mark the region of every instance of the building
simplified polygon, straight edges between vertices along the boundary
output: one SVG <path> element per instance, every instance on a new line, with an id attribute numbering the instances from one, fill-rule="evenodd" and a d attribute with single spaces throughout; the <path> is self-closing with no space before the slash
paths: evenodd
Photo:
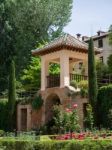
<path id="1" fill-rule="evenodd" d="M 99 56 L 101 61 L 105 64 L 107 64 L 107 60 L 110 54 L 112 54 L 112 45 L 109 44 L 109 32 L 98 31 L 97 34 L 98 35 L 92 36 L 94 42 L 94 46 L 100 48 L 101 50 L 101 54 Z M 84 36 L 83 35 L 82 40 L 87 43 L 89 41 L 89 37 Z"/>
<path id="2" fill-rule="evenodd" d="M 88 101 L 87 97 L 81 97 L 79 88 L 75 88 L 71 86 L 71 81 L 74 80 L 80 81 L 83 80 L 87 80 L 87 76 L 88 50 L 88 46 L 89 45 L 84 42 L 79 40 L 72 36 L 68 34 L 66 34 L 56 39 L 47 45 L 43 48 L 32 51 L 32 53 L 36 58 L 36 56 L 40 56 L 41 60 L 41 88 L 39 92 L 41 94 L 42 98 L 44 101 L 44 103 L 41 109 L 37 111 L 35 111 L 31 108 L 31 104 L 18 104 L 17 109 L 17 118 L 18 130 L 22 130 L 26 129 L 28 130 L 32 128 L 38 127 L 45 124 L 52 119 L 52 109 L 53 105 L 58 104 L 56 103 L 61 104 L 63 108 L 65 108 L 74 103 L 78 104 L 78 108 L 79 122 L 81 126 L 82 127 L 83 127 L 83 123 L 84 117 L 85 106 L 88 102 Z M 55 63 L 60 64 L 60 74 L 56 75 L 51 75 L 49 72 L 49 64 L 51 63 Z M 80 68 L 82 66 L 82 62 L 86 67 L 85 72 L 82 73 L 84 74 L 76 74 L 75 69 L 76 64 L 79 64 Z M 95 48 L 95 55 L 99 54 L 99 50 Z"/>

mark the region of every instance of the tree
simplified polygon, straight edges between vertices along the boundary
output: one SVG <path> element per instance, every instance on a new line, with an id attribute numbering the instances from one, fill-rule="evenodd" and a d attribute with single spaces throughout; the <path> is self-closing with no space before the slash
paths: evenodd
<path id="1" fill-rule="evenodd" d="M 112 53 L 108 58 L 107 62 L 108 66 L 109 73 L 112 73 Z"/>
<path id="2" fill-rule="evenodd" d="M 12 129 L 13 125 L 13 117 L 15 108 L 16 98 L 16 92 L 15 77 L 15 63 L 13 59 L 12 59 L 10 64 L 9 71 L 9 83 L 8 98 L 8 112 L 7 116 L 8 114 L 9 124 L 9 129 Z"/>
<path id="3" fill-rule="evenodd" d="M 28 90 L 34 88 L 39 89 L 40 88 L 41 78 L 41 67 L 40 58 L 38 57 L 32 57 L 31 60 L 30 64 L 27 66 L 27 68 L 23 70 L 23 76 L 22 74 L 21 78 L 23 85 L 24 89 Z"/>
<path id="4" fill-rule="evenodd" d="M 89 101 L 91 105 L 93 108 L 94 114 L 96 110 L 95 110 L 97 98 L 97 80 L 96 73 L 95 58 L 94 49 L 93 40 L 94 39 L 90 38 L 88 50 L 88 76 L 89 80 L 88 78 L 89 85 L 88 83 L 89 87 L 88 86 L 89 90 L 88 88 L 89 92 Z"/>
<path id="5" fill-rule="evenodd" d="M 72 5 L 72 0 L 67 0 L 63 1 L 59 0 L 55 1 L 55 0 L 24 0 L 2 0 L 0 3 L 0 39 L 1 43 L 0 48 L 0 59 L 1 63 L 0 67 L 2 71 L 1 79 L 4 78 L 2 82 L 6 80 L 8 76 L 9 72 L 5 72 L 9 62 L 9 57 L 13 55 L 16 55 L 16 60 L 15 58 L 17 71 L 16 73 L 17 79 L 19 78 L 22 70 L 26 67 L 30 60 L 31 56 L 31 50 L 36 48 L 37 47 L 39 43 L 43 43 L 43 41 L 49 41 L 53 39 L 61 34 L 63 29 L 67 24 L 70 20 L 71 11 Z"/>
<path id="6" fill-rule="evenodd" d="M 23 87 L 25 90 L 29 90 L 33 88 L 40 89 L 41 79 L 41 62 L 40 57 L 31 57 L 30 65 L 29 63 L 27 67 L 27 68 L 23 70 L 22 76 L 21 77 L 21 81 L 23 85 Z M 52 64 L 54 63 L 50 64 L 49 70 L 49 74 L 59 74 L 60 68 L 59 70 L 59 65 L 57 64 Z"/>
<path id="7" fill-rule="evenodd" d="M 112 25 L 110 25 L 109 30 L 109 44 L 112 45 Z"/>

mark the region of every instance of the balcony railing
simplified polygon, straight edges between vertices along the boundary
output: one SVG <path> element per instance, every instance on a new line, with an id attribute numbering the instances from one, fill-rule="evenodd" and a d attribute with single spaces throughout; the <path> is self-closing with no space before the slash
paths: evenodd
<path id="1" fill-rule="evenodd" d="M 51 75 L 47 76 L 47 88 L 55 87 L 59 87 L 60 85 L 60 75 L 59 74 L 57 75 Z M 97 79 L 98 87 L 99 87 L 110 84 L 111 82 L 112 84 L 112 74 L 110 75 L 103 76 L 101 77 L 102 76 L 98 77 L 97 75 Z M 73 79 L 74 80 L 78 82 L 82 81 L 83 80 L 88 80 L 88 76 L 84 75 L 76 74 L 70 74 L 70 83 Z"/>
<path id="2" fill-rule="evenodd" d="M 59 87 L 60 85 L 60 75 L 59 74 L 57 75 L 51 75 L 47 76 L 47 88 L 55 87 Z"/>
<path id="3" fill-rule="evenodd" d="M 59 74 L 57 75 L 51 75 L 47 76 L 47 88 L 55 87 L 59 87 L 60 85 L 60 75 Z M 70 74 L 70 81 L 75 80 L 78 82 L 82 80 L 87 80 L 87 76 L 83 75 L 75 74 Z"/>
<path id="4" fill-rule="evenodd" d="M 89 77 L 85 75 L 75 74 L 70 74 L 70 81 L 74 80 L 78 82 L 79 82 L 83 80 L 87 80 L 88 78 Z"/>

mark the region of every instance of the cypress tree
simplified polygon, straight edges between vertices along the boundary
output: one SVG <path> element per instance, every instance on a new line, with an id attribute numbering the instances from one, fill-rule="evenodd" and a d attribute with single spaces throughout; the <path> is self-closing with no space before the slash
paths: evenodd
<path id="1" fill-rule="evenodd" d="M 9 72 L 9 82 L 8 97 L 8 111 L 9 125 L 8 126 L 10 127 L 7 127 L 11 130 L 13 126 L 13 116 L 15 109 L 16 96 L 16 92 L 15 77 L 15 63 L 13 59 L 10 61 Z"/>
<path id="2" fill-rule="evenodd" d="M 97 80 L 96 71 L 95 60 L 95 56 L 94 47 L 93 40 L 94 39 L 90 38 L 88 50 L 88 80 L 89 86 L 88 84 L 89 90 L 88 88 L 89 92 L 88 90 L 89 96 L 89 101 L 91 105 L 93 108 L 94 113 L 95 113 L 95 109 L 97 100 Z"/>

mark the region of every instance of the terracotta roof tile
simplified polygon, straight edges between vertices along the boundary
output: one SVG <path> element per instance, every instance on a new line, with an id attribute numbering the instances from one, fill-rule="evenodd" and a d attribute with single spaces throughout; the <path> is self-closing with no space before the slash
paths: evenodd
<path id="1" fill-rule="evenodd" d="M 81 41 L 74 37 L 68 34 L 66 34 L 62 36 L 58 38 L 57 38 L 53 41 L 46 45 L 42 48 L 34 50 L 32 52 L 33 55 L 44 55 L 48 53 L 50 53 L 54 51 L 61 50 L 63 48 L 65 48 L 74 50 L 78 51 L 77 50 L 81 52 L 85 52 L 87 53 L 88 48 L 88 44 L 83 41 Z M 95 51 L 99 52 L 99 49 L 97 48 L 95 48 Z"/>

